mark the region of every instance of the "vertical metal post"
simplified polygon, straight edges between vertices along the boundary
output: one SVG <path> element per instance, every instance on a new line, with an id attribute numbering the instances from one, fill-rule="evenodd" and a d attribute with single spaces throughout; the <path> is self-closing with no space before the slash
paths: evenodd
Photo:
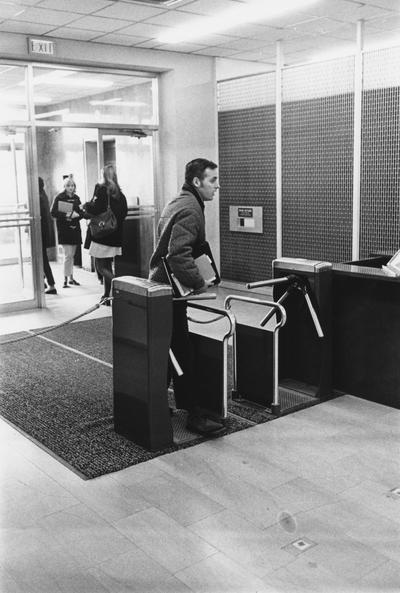
<path id="1" fill-rule="evenodd" d="M 276 119 L 276 258 L 282 257 L 282 130 L 281 126 L 282 122 L 282 70 L 283 62 L 282 43 L 279 39 L 276 43 L 276 81 L 275 85 L 276 105 L 275 115 Z"/>
<path id="2" fill-rule="evenodd" d="M 236 330 L 233 334 L 232 339 L 232 384 L 233 382 L 232 389 L 232 396 L 234 399 L 238 397 L 237 382 L 237 341 Z"/>
<path id="3" fill-rule="evenodd" d="M 355 57 L 354 80 L 354 132 L 353 165 L 353 213 L 352 236 L 352 260 L 358 260 L 360 256 L 360 190 L 361 168 L 361 126 L 362 104 L 363 66 L 363 20 L 357 21 L 357 40 Z"/>
<path id="4" fill-rule="evenodd" d="M 15 184 L 16 200 L 17 211 L 19 210 L 18 207 L 20 205 L 19 192 L 18 176 L 17 163 L 16 148 L 15 143 L 15 131 L 9 134 L 9 138 L 11 157 L 13 166 L 14 180 Z M 24 268 L 22 244 L 21 227 L 18 221 L 17 231 L 18 251 L 19 266 L 19 270 L 21 278 L 22 287 L 24 288 L 25 286 Z"/>
<path id="5" fill-rule="evenodd" d="M 279 333 L 275 327 L 274 331 L 273 340 L 273 399 L 271 407 L 271 412 L 279 417 L 281 410 L 279 398 Z"/>
<path id="6" fill-rule="evenodd" d="M 222 413 L 222 417 L 227 419 L 228 409 L 228 338 L 224 336 L 223 343 L 223 390 Z"/>

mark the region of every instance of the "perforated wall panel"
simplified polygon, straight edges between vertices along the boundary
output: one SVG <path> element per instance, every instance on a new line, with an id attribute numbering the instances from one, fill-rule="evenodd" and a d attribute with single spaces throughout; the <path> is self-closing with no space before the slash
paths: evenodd
<path id="1" fill-rule="evenodd" d="M 337 262 L 351 260 L 352 234 L 353 123 L 354 96 L 353 92 L 353 59 L 347 58 L 323 64 L 312 64 L 284 70 L 282 80 L 282 211 L 283 225 L 282 248 L 284 256 L 309 258 Z"/>
<path id="2" fill-rule="evenodd" d="M 243 282 L 265 279 L 271 277 L 271 264 L 276 255 L 275 151 L 275 121 L 274 90 L 274 75 L 263 75 L 219 83 L 219 113 L 218 118 L 219 134 L 220 206 L 221 271 L 223 278 Z M 256 234 L 229 231 L 229 205 L 254 206 L 263 206 L 263 234 Z"/>
<path id="3" fill-rule="evenodd" d="M 366 53 L 364 57 L 364 86 L 362 108 L 361 185 L 360 256 L 365 257 L 373 253 L 386 253 L 391 254 L 400 248 L 400 48 L 392 48 Z"/>

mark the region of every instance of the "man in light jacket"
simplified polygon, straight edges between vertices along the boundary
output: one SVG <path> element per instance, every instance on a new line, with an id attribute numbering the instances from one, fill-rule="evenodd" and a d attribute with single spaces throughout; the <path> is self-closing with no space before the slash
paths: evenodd
<path id="1" fill-rule="evenodd" d="M 211 201 L 219 187 L 217 165 L 212 161 L 202 158 L 198 158 L 187 163 L 185 171 L 185 182 L 178 196 L 168 203 L 162 212 L 158 227 L 158 242 L 150 261 L 150 281 L 169 283 L 162 259 L 167 258 L 171 271 L 181 284 L 196 293 L 205 292 L 208 287 L 198 269 L 194 258 L 202 253 L 202 247 L 206 240 L 204 211 L 205 207 L 204 202 Z M 187 316 L 187 306 L 185 302 L 174 302 L 173 311 L 173 326 L 171 348 L 183 371 L 183 375 L 179 377 L 171 367 L 174 386 L 174 394 L 177 407 L 188 410 L 187 428 L 196 433 L 210 436 L 220 434 L 224 429 L 223 424 L 204 415 L 201 410 L 201 393 L 197 392 L 194 371 L 194 356 L 189 334 Z"/>

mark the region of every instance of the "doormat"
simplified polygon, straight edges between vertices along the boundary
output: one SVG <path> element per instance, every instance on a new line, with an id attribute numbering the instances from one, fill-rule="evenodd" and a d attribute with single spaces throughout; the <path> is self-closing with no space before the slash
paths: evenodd
<path id="1" fill-rule="evenodd" d="M 113 424 L 112 347 L 111 318 L 101 318 L 74 323 L 48 332 L 42 336 L 0 346 L 0 414 L 11 424 L 85 479 L 95 478 L 201 442 L 207 439 L 199 436 L 189 442 L 177 444 L 157 452 L 150 452 L 115 432 Z M 225 435 L 255 425 L 254 420 L 241 415 L 237 406 L 233 404 L 235 410 L 228 414 Z M 9 335 L 1 338 L 0 342 L 8 341 L 14 337 Z M 275 417 L 271 415 L 260 419 L 263 423 Z"/>

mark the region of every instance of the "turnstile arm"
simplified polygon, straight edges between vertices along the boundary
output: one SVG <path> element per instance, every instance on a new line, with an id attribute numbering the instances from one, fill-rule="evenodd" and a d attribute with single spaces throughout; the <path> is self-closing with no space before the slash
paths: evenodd
<path id="1" fill-rule="evenodd" d="M 292 275 L 288 275 L 290 276 L 273 279 L 262 281 L 255 282 L 246 284 L 246 289 L 250 289 L 267 286 L 274 286 L 274 285 L 286 282 L 292 282 L 295 278 L 296 280 L 296 276 Z"/>
<path id="2" fill-rule="evenodd" d="M 172 350 L 173 349 L 169 349 L 169 355 L 172 365 L 173 365 L 178 376 L 182 376 L 183 375 L 183 371 L 178 362 Z"/>
<path id="3" fill-rule="evenodd" d="M 319 338 L 323 338 L 324 334 L 321 326 L 316 312 L 313 306 L 309 295 L 307 291 L 305 290 L 304 289 L 303 294 L 304 296 L 310 312 L 315 328 Z"/>
<path id="4" fill-rule="evenodd" d="M 272 308 L 262 320 L 260 323 L 260 327 L 264 327 L 270 319 L 276 313 L 275 309 Z M 282 304 L 288 297 L 290 293 L 288 289 L 277 302 L 278 304 Z"/>
<path id="5" fill-rule="evenodd" d="M 182 297 L 174 297 L 173 300 L 175 302 L 182 302 L 200 300 L 215 300 L 217 296 L 216 293 L 200 293 L 198 294 L 192 294 Z"/>

